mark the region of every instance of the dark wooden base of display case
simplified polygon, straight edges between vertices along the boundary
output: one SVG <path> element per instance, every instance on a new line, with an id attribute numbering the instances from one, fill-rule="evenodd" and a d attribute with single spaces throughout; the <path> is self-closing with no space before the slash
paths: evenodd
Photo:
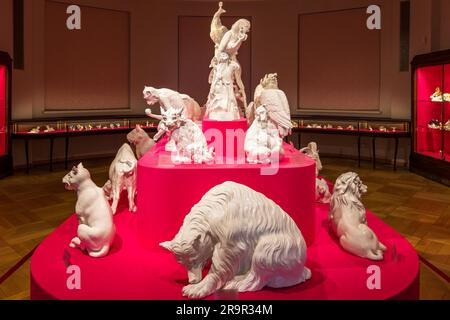
<path id="1" fill-rule="evenodd" d="M 413 152 L 410 157 L 410 171 L 418 174 L 432 180 L 436 181 L 445 185 L 450 186 L 450 166 L 448 162 L 444 160 L 436 159 L 418 154 Z"/>

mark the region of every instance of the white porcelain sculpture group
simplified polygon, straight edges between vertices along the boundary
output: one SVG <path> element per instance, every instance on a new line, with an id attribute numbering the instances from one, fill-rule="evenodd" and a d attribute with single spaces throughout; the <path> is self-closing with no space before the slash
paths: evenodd
<path id="1" fill-rule="evenodd" d="M 319 177 L 319 173 L 322 168 L 322 164 L 321 162 L 316 142 L 311 142 L 305 147 L 299 150 L 305 154 L 313 160 L 315 161 L 316 165 L 316 201 L 322 203 L 329 203 L 331 198 L 331 194 L 327 183 L 324 178 Z"/>
<path id="2" fill-rule="evenodd" d="M 76 213 L 78 217 L 79 224 L 77 230 L 77 236 L 72 239 L 70 243 L 70 247 L 85 250 L 92 257 L 102 257 L 107 255 L 109 251 L 115 235 L 115 228 L 112 210 L 104 194 L 103 189 L 98 187 L 91 179 L 89 171 L 83 167 L 82 162 L 71 170 L 62 180 L 67 190 L 73 190 L 77 191 Z"/>
<path id="3" fill-rule="evenodd" d="M 239 109 L 238 102 L 242 104 L 244 111 L 247 107 L 245 88 L 241 76 L 242 72 L 240 64 L 237 58 L 238 51 L 243 42 L 247 40 L 251 25 L 249 21 L 245 19 L 238 19 L 229 30 L 221 24 L 221 15 L 226 12 L 222 7 L 222 2 L 220 2 L 218 11 L 214 15 L 211 25 L 210 36 L 215 45 L 214 56 L 210 65 L 212 69 L 209 77 L 210 89 L 207 100 L 205 117 L 213 120 L 224 121 L 238 120 L 241 116 Z"/>
<path id="4" fill-rule="evenodd" d="M 153 139 L 158 139 L 160 136 L 167 135 L 170 140 L 166 145 L 166 151 L 170 151 L 174 153 L 173 162 L 178 163 L 192 163 L 199 164 L 214 161 L 214 152 L 213 148 L 208 148 L 206 139 L 202 131 L 194 121 L 184 118 L 183 113 L 183 109 L 170 108 L 164 111 L 161 107 L 161 120 L 158 128 L 158 132 Z M 168 148 L 169 142 L 172 142 L 171 147 Z"/>
<path id="5" fill-rule="evenodd" d="M 244 148 L 247 162 L 256 164 L 259 163 L 265 164 L 279 162 L 280 157 L 284 155 L 283 142 L 275 125 L 269 119 L 268 112 L 265 105 L 261 105 L 255 112 L 255 119 L 246 134 Z"/>
<path id="6" fill-rule="evenodd" d="M 357 174 L 353 172 L 347 172 L 338 177 L 336 181 L 331 199 L 329 217 L 331 228 L 338 238 L 342 247 L 349 252 L 355 255 L 373 260 L 382 260 L 384 251 L 386 251 L 386 247 L 380 242 L 374 232 L 367 225 L 365 208 L 361 201 L 361 197 L 367 190 L 367 186 L 364 185 Z"/>
<path id="7" fill-rule="evenodd" d="M 311 271 L 305 267 L 306 257 L 306 244 L 300 231 L 292 218 L 276 204 L 262 194 L 236 182 L 226 182 L 210 189 L 184 219 L 183 225 L 173 240 L 159 244 L 173 253 L 178 261 L 186 267 L 190 284 L 183 288 L 183 295 L 192 298 L 203 298 L 223 288 L 241 292 L 261 290 L 265 286 L 276 288 L 292 286 L 311 278 Z M 208 274 L 202 280 L 202 271 L 205 265 L 212 258 L 212 264 Z"/>
<path id="8" fill-rule="evenodd" d="M 127 191 L 128 198 L 129 212 L 136 212 L 135 198 L 136 192 L 137 160 L 129 144 L 125 143 L 118 151 L 115 158 L 111 164 L 109 170 L 109 179 L 105 184 L 103 188 L 106 197 L 110 200 L 112 199 L 112 203 L 111 207 L 114 215 L 116 213 L 119 200 L 123 190 Z"/>

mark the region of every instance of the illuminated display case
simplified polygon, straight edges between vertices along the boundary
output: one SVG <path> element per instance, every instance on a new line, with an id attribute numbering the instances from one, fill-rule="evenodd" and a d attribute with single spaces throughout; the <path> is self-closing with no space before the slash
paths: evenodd
<path id="1" fill-rule="evenodd" d="M 50 172 L 53 168 L 53 154 L 54 140 L 60 138 L 65 139 L 64 150 L 65 156 L 64 160 L 66 169 L 68 164 L 69 144 L 70 137 L 90 136 L 118 134 L 126 134 L 135 128 L 136 124 L 138 124 L 151 135 L 156 132 L 158 124 L 157 120 L 137 115 L 131 115 L 125 116 L 121 116 L 104 117 L 98 116 L 89 117 L 69 118 L 35 119 L 27 120 L 17 120 L 11 121 L 10 130 L 12 139 L 19 139 L 24 141 L 26 164 L 26 172 L 30 172 L 31 163 L 29 147 L 31 141 L 44 139 L 49 141 L 49 156 Z"/>
<path id="2" fill-rule="evenodd" d="M 413 132 L 411 161 L 411 170 L 422 174 L 446 184 L 450 184 L 450 168 L 449 164 L 450 160 L 450 50 L 446 50 L 417 56 L 412 60 L 412 104 Z"/>
<path id="3" fill-rule="evenodd" d="M 6 53 L 0 51 L 0 178 L 11 174 L 12 170 L 11 146 L 10 139 L 9 125 L 11 110 L 11 57 Z"/>

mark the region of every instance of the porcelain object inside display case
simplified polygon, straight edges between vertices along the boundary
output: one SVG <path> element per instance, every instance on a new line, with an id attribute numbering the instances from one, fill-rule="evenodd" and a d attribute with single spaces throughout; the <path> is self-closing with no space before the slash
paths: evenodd
<path id="1" fill-rule="evenodd" d="M 126 142 L 118 151 L 115 158 L 111 164 L 109 170 L 109 179 L 103 187 L 106 197 L 113 202 L 111 206 L 113 214 L 115 215 L 122 191 L 126 190 L 128 197 L 129 212 L 136 212 L 135 198 L 136 192 L 137 160 L 131 147 Z"/>
<path id="2" fill-rule="evenodd" d="M 254 95 L 254 101 L 249 106 L 246 112 L 247 117 L 250 126 L 253 121 L 255 111 L 260 105 L 265 105 L 269 115 L 269 119 L 277 126 L 280 136 L 283 138 L 291 134 L 292 128 L 293 127 L 290 114 L 290 107 L 286 96 L 284 92 L 278 88 L 278 84 L 277 73 L 270 74 L 266 74 L 260 81 L 260 84 L 256 87 Z"/>
<path id="3" fill-rule="evenodd" d="M 245 138 L 244 149 L 246 154 L 246 158 L 249 163 L 257 164 L 258 163 L 272 163 L 279 162 L 284 153 L 283 145 L 283 141 L 279 135 L 278 129 L 269 119 L 268 112 L 265 106 L 261 105 L 255 112 L 255 119 L 248 130 Z"/>
<path id="4" fill-rule="evenodd" d="M 361 195 L 367 192 L 367 186 L 364 185 L 357 174 L 353 172 L 347 172 L 338 177 L 336 181 L 331 199 L 329 217 L 331 228 L 338 238 L 342 247 L 349 252 L 355 255 L 373 260 L 382 260 L 386 248 L 378 239 L 375 233 L 368 227 L 366 217 L 366 210 L 361 201 Z"/>
<path id="5" fill-rule="evenodd" d="M 139 159 L 149 151 L 155 145 L 155 141 L 149 137 L 149 136 L 146 131 L 142 129 L 140 125 L 136 124 L 136 127 L 131 132 L 127 134 L 127 140 L 136 147 L 136 153 L 137 159 Z"/>
<path id="6" fill-rule="evenodd" d="M 200 121 L 202 112 L 200 107 L 198 103 L 192 98 L 186 94 L 182 94 L 170 89 L 164 88 L 160 88 L 160 89 L 148 86 L 145 86 L 143 93 L 144 99 L 146 100 L 147 104 L 151 106 L 159 102 L 161 109 L 166 110 L 170 108 L 183 109 L 183 115 L 184 117 L 193 121 Z M 159 115 L 152 115 L 151 111 L 147 112 L 151 109 L 146 109 L 147 116 L 155 118 L 160 120 Z"/>
<path id="7" fill-rule="evenodd" d="M 220 289 L 235 290 L 240 292 L 260 290 L 266 286 L 274 288 L 289 287 L 303 282 L 311 278 L 311 271 L 305 267 L 306 257 L 306 244 L 300 231 L 294 221 L 275 203 L 260 193 L 241 184 L 228 181 L 209 190 L 187 215 L 179 231 L 173 240 L 159 244 L 174 253 L 176 259 L 187 268 L 190 285 L 183 287 L 183 295 L 192 298 L 202 298 L 212 294 Z M 202 271 L 209 259 L 212 259 L 212 265 L 207 275 L 202 279 Z"/>
<path id="8" fill-rule="evenodd" d="M 112 210 L 105 197 L 103 189 L 98 187 L 91 179 L 89 171 L 83 167 L 82 162 L 71 170 L 62 180 L 67 190 L 73 190 L 77 191 L 77 201 L 75 210 L 78 217 L 79 224 L 77 230 L 77 236 L 72 239 L 70 243 L 70 247 L 85 250 L 92 257 L 102 257 L 107 255 L 109 251 L 115 235 L 115 228 Z"/>

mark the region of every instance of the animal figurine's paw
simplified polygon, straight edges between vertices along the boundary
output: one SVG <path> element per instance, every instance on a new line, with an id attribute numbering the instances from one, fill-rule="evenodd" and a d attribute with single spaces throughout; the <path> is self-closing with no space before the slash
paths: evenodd
<path id="1" fill-rule="evenodd" d="M 137 208 L 135 204 L 134 206 L 133 206 L 130 208 L 129 209 L 130 212 L 136 212 L 137 210 Z"/>
<path id="2" fill-rule="evenodd" d="M 201 282 L 196 284 L 191 284 L 184 287 L 183 286 L 182 295 L 191 299 L 200 299 L 205 297 L 213 293 L 214 290 L 204 281 Z"/>
<path id="3" fill-rule="evenodd" d="M 78 237 L 74 237 L 71 241 L 69 245 L 69 247 L 74 248 L 81 247 L 81 241 Z"/>

